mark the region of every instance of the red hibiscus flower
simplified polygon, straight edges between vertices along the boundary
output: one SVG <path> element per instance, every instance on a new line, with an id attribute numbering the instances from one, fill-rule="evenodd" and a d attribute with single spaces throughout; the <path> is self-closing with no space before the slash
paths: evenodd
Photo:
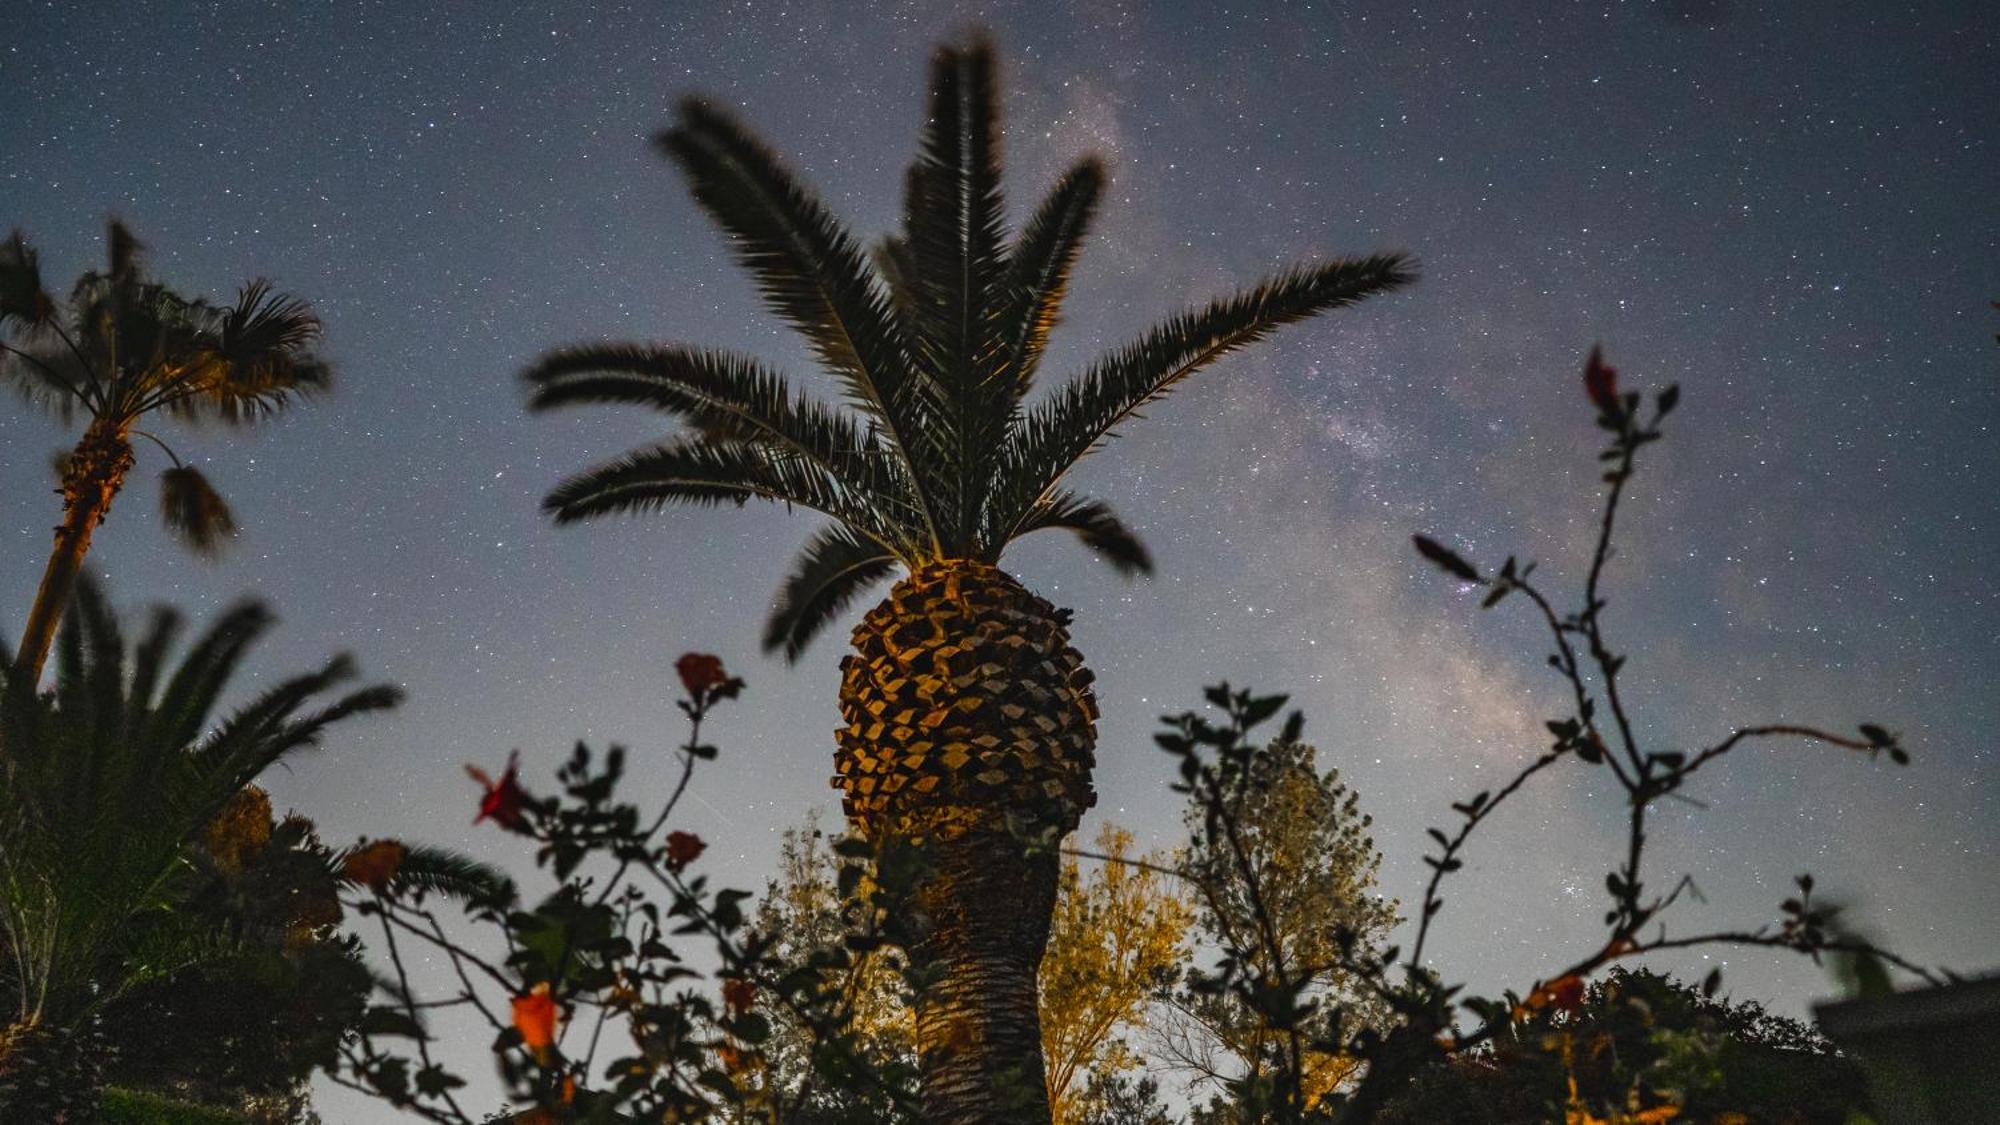
<path id="1" fill-rule="evenodd" d="M 1617 371 L 1602 361 L 1601 347 L 1594 347 L 1587 362 L 1584 377 L 1585 387 L 1588 397 L 1601 413 L 1615 416 L 1621 412 L 1617 383 Z"/>
<path id="2" fill-rule="evenodd" d="M 678 873 L 702 854 L 706 847 L 706 843 L 694 834 L 682 831 L 673 831 L 668 834 L 664 851 L 665 862 L 671 872 Z"/>
<path id="3" fill-rule="evenodd" d="M 675 663 L 675 668 L 687 693 L 693 698 L 699 700 L 707 693 L 722 686 L 728 678 L 720 658 L 712 654 L 689 653 L 681 656 Z"/>
<path id="4" fill-rule="evenodd" d="M 490 819 L 504 828 L 513 831 L 520 831 L 524 824 L 524 812 L 530 801 L 530 795 L 518 783 L 518 751 L 510 754 L 507 767 L 497 782 L 483 770 L 471 765 L 465 767 L 468 774 L 485 788 L 474 824 Z"/>

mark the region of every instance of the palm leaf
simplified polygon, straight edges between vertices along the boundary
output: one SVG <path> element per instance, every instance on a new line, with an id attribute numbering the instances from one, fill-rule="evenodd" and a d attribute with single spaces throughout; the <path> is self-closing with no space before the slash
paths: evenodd
<path id="1" fill-rule="evenodd" d="M 659 510 L 673 504 L 711 506 L 727 502 L 741 505 L 753 498 L 792 504 L 828 514 L 887 544 L 894 542 L 895 528 L 884 526 L 865 502 L 850 495 L 835 478 L 801 458 L 781 458 L 751 443 L 716 441 L 695 434 L 639 450 L 587 470 L 560 483 L 543 501 L 559 525 L 609 514 Z"/>
<path id="2" fill-rule="evenodd" d="M 263 603 L 246 598 L 227 609 L 188 649 L 151 708 L 148 740 L 188 745 L 195 740 L 212 712 L 224 686 L 249 650 L 276 621 Z"/>
<path id="3" fill-rule="evenodd" d="M 963 548 L 986 476 L 987 463 L 1007 425 L 998 367 L 1006 357 L 998 337 L 997 316 L 1006 268 L 991 48 L 982 42 L 963 49 L 943 48 L 933 58 L 929 111 L 917 158 L 906 176 L 905 233 L 896 259 L 909 313 L 911 344 L 918 366 L 941 384 L 949 417 L 927 436 L 946 488 L 936 498 L 949 546 Z"/>
<path id="4" fill-rule="evenodd" d="M 145 979 L 214 957 L 232 946 L 214 926 L 191 928 L 195 916 L 178 910 L 189 844 L 225 800 L 248 780 L 246 772 L 319 739 L 330 722 L 393 702 L 393 688 L 367 688 L 313 711 L 317 692 L 352 674 L 344 661 L 283 683 L 214 731 L 198 734 L 230 670 L 270 620 L 254 602 L 233 607 L 202 635 L 169 675 L 165 666 L 179 619 L 169 611 L 156 611 L 131 653 L 100 589 L 81 583 L 63 627 L 64 656 L 53 691 L 40 694 L 28 678 L 9 672 L 0 699 L 0 744 L 7 748 L 7 767 L 0 775 L 0 957 L 49 1022 L 59 1027 L 82 1019 Z"/>
<path id="5" fill-rule="evenodd" d="M 605 344 L 560 349 L 544 355 L 524 375 L 532 389 L 530 408 L 537 411 L 584 404 L 627 404 L 647 406 L 693 425 L 705 438 L 761 445 L 777 455 L 802 457 L 827 473 L 856 500 L 873 509 L 881 526 L 898 528 L 898 540 L 916 542 L 925 538 L 920 503 L 896 456 L 871 432 L 863 432 L 848 415 L 793 390 L 787 378 L 752 359 L 724 352 L 684 347 Z"/>
<path id="6" fill-rule="evenodd" d="M 1008 350 L 1004 369 L 1012 380 L 1016 403 L 1030 390 L 1049 336 L 1057 323 L 1070 276 L 1095 213 L 1106 175 L 1101 161 L 1089 157 L 1065 173 L 1026 224 L 1012 254 L 1005 295 L 1007 306 L 1001 321 Z"/>
<path id="7" fill-rule="evenodd" d="M 854 402 L 895 433 L 920 420 L 918 390 L 892 306 L 860 246 L 818 198 L 736 119 L 706 101 L 690 98 L 680 105 L 680 124 L 656 138 L 659 145 L 681 168 L 696 200 L 731 237 L 739 261 L 751 272 L 771 309 L 806 337 L 815 354 L 840 380 Z"/>
<path id="8" fill-rule="evenodd" d="M 811 640 L 854 598 L 893 572 L 900 560 L 881 545 L 861 537 L 838 523 L 822 527 L 803 547 L 793 569 L 781 587 L 765 625 L 762 642 L 766 652 L 782 649 L 788 661 L 796 661 Z"/>
<path id="9" fill-rule="evenodd" d="M 144 246 L 121 220 L 113 218 L 107 221 L 107 276 L 115 281 L 135 280 L 141 275 Z"/>
<path id="10" fill-rule="evenodd" d="M 751 272 L 768 304 L 799 331 L 856 404 L 882 426 L 890 445 L 904 456 L 906 470 L 926 502 L 933 491 L 911 450 L 933 432 L 940 389 L 912 365 L 892 301 L 857 243 L 833 215 L 763 144 L 729 115 L 699 98 L 682 102 L 679 125 L 658 137 L 658 144 L 681 168 L 697 201 L 732 237 L 739 261 Z M 934 522 L 926 507 L 925 523 Z"/>
<path id="11" fill-rule="evenodd" d="M 199 555 L 213 556 L 219 553 L 236 530 L 233 514 L 226 503 L 200 471 L 190 466 L 178 465 L 162 472 L 161 507 L 163 520 L 168 530 Z"/>
<path id="12" fill-rule="evenodd" d="M 1295 269 L 1241 293 L 1167 320 L 1136 342 L 1109 354 L 1024 417 L 1012 433 L 993 507 L 989 508 L 989 552 L 1001 549 L 1033 505 L 1075 462 L 1094 449 L 1136 411 L 1173 390 L 1183 380 L 1236 350 L 1267 337 L 1274 329 L 1402 287 L 1416 280 L 1412 267 L 1403 255 L 1389 254 Z"/>
<path id="13" fill-rule="evenodd" d="M 314 351 L 323 333 L 321 321 L 302 298 L 274 292 L 270 282 L 260 279 L 243 286 L 232 306 L 211 311 L 203 330 L 191 333 L 185 343 L 191 352 L 185 374 L 162 392 L 155 404 L 189 417 L 214 417 L 232 425 L 254 421 L 282 408 L 299 395 L 321 392 L 332 386 L 331 367 Z"/>
<path id="14" fill-rule="evenodd" d="M 54 316 L 57 306 L 46 290 L 40 274 L 38 254 L 26 241 L 22 232 L 15 230 L 5 242 L 0 242 L 0 330 L 12 323 L 19 323 L 31 331 L 44 325 Z"/>
<path id="15" fill-rule="evenodd" d="M 1099 554 L 1108 564 L 1127 577 L 1152 573 L 1153 563 L 1149 551 L 1138 537 L 1102 501 L 1081 497 L 1067 490 L 1059 490 L 1036 504 L 1017 528 L 1016 537 L 1039 530 L 1058 529 L 1074 532 L 1086 546 Z"/>
<path id="16" fill-rule="evenodd" d="M 407 844 L 393 882 L 397 887 L 441 896 L 459 902 L 505 902 L 513 898 L 513 883 L 503 871 L 458 852 L 431 845 Z M 358 845 L 332 857 L 330 870 L 337 872 L 348 855 L 360 849 Z"/>

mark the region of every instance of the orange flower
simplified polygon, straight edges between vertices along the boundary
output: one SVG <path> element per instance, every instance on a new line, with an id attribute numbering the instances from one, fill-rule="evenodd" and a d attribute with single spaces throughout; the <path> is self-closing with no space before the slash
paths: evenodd
<path id="1" fill-rule="evenodd" d="M 670 871 L 678 873 L 697 858 L 705 851 L 706 845 L 699 837 L 691 833 L 680 831 L 673 831 L 668 834 L 664 851 L 665 862 Z"/>
<path id="2" fill-rule="evenodd" d="M 395 840 L 380 840 L 348 852 L 342 863 L 341 878 L 350 883 L 365 886 L 378 894 L 386 893 L 390 884 L 394 880 L 407 853 L 405 846 Z"/>
<path id="3" fill-rule="evenodd" d="M 479 812 L 473 823 L 491 819 L 506 829 L 516 831 L 522 828 L 524 821 L 523 814 L 530 800 L 529 794 L 520 786 L 518 779 L 518 750 L 510 755 L 507 767 L 497 782 L 483 770 L 471 765 L 465 767 L 468 775 L 481 784 L 486 790 L 481 800 Z"/>
<path id="4" fill-rule="evenodd" d="M 1582 979 L 1574 975 L 1566 975 L 1537 988 L 1527 1001 L 1527 1007 L 1534 1009 L 1552 1006 L 1560 1010 L 1574 1012 L 1582 1007 L 1585 994 L 1585 985 Z"/>
<path id="5" fill-rule="evenodd" d="M 756 993 L 756 986 L 752 982 L 738 978 L 730 978 L 723 980 L 722 993 L 726 1006 L 732 1016 L 740 1017 L 748 1012 L 754 1004 Z"/>
<path id="6" fill-rule="evenodd" d="M 687 694 L 698 701 L 708 692 L 723 685 L 728 680 L 721 658 L 710 654 L 688 653 L 680 656 L 674 665 Z"/>
<path id="7" fill-rule="evenodd" d="M 524 1045 L 539 1059 L 543 1058 L 554 1044 L 558 1020 L 557 1008 L 550 991 L 550 983 L 543 981 L 536 984 L 526 995 L 514 997 L 511 1002 L 513 1025 L 520 1033 Z"/>

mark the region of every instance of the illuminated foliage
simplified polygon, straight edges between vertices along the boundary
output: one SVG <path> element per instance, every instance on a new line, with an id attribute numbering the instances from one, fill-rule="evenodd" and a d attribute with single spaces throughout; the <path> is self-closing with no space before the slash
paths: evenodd
<path id="1" fill-rule="evenodd" d="M 1119 1076 L 1144 1064 L 1134 1041 L 1155 998 L 1172 984 L 1188 951 L 1187 936 L 1193 913 L 1165 855 L 1134 856 L 1132 833 L 1106 823 L 1100 829 L 1090 856 L 1081 862 L 1073 854 L 1064 864 L 1049 946 L 1040 970 L 1040 1009 L 1043 1047 L 1052 1116 L 1057 1125 L 1082 1125 L 1102 1117 Z"/>

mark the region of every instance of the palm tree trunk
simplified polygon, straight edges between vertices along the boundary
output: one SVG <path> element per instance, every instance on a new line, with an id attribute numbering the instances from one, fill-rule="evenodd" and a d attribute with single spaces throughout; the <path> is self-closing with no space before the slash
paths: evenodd
<path id="1" fill-rule="evenodd" d="M 922 845 L 928 867 L 915 894 L 923 937 L 910 948 L 914 965 L 940 974 L 916 998 L 923 1114 L 926 1125 L 1047 1125 L 1051 1119 L 1046 1087 L 1037 999 L 1037 974 L 1048 940 L 1058 881 L 1058 858 L 1050 852 L 1030 854 L 1005 831 L 974 827 L 951 841 L 933 839 Z"/>
<path id="2" fill-rule="evenodd" d="M 64 521 L 55 529 L 55 542 L 25 628 L 15 660 L 31 684 L 38 681 L 52 645 L 59 620 L 68 603 L 89 548 L 94 531 L 103 520 L 134 462 L 133 449 L 123 428 L 100 420 L 92 422 L 74 449 L 63 474 Z"/>

